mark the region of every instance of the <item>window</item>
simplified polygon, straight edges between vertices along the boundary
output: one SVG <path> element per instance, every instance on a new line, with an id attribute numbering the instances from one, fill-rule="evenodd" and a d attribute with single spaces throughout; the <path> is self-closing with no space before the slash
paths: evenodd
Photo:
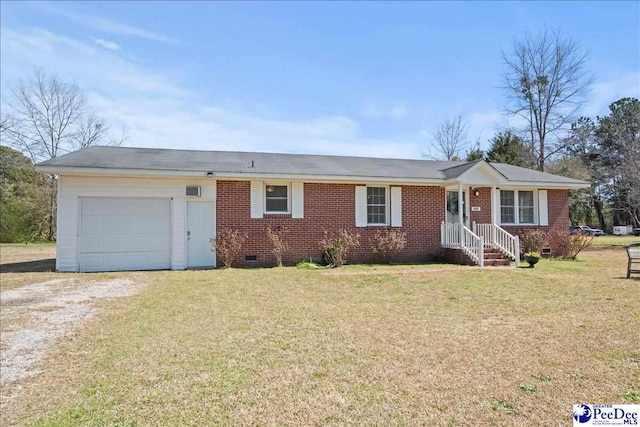
<path id="1" fill-rule="evenodd" d="M 286 185 L 265 185 L 265 213 L 289 213 L 289 187 Z"/>
<path id="2" fill-rule="evenodd" d="M 367 187 L 367 223 L 374 225 L 387 225 L 387 187 Z"/>
<path id="3" fill-rule="evenodd" d="M 501 205 L 500 209 L 501 215 L 501 223 L 515 223 L 515 204 L 514 191 L 504 190 L 500 190 L 500 199 Z"/>
<path id="4" fill-rule="evenodd" d="M 519 218 L 519 223 L 534 224 L 534 200 L 533 191 L 519 191 L 518 194 Z"/>
<path id="5" fill-rule="evenodd" d="M 502 224 L 535 224 L 536 219 L 535 198 L 534 191 L 500 190 L 500 219 Z"/>

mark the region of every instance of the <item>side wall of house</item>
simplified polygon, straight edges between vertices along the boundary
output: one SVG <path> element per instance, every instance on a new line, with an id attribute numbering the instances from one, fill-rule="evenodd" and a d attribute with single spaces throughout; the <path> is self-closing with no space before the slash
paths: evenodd
<path id="1" fill-rule="evenodd" d="M 381 227 L 375 226 L 355 227 L 355 184 L 304 183 L 304 218 L 294 218 L 289 214 L 264 214 L 263 218 L 251 218 L 250 211 L 251 190 L 249 181 L 217 181 L 217 229 L 222 230 L 226 228 L 244 230 L 248 237 L 235 264 L 239 266 L 264 265 L 275 265 L 275 258 L 271 251 L 272 247 L 266 235 L 267 227 L 286 227 L 287 231 L 286 238 L 289 248 L 283 260 L 287 265 L 310 259 L 316 262 L 322 262 L 322 252 L 318 245 L 323 236 L 323 231 L 336 232 L 341 229 L 360 234 L 360 246 L 349 251 L 348 262 L 367 262 L 373 260 L 371 241 L 377 230 L 389 228 L 407 233 L 407 246 L 397 257 L 397 261 L 410 262 L 426 261 L 440 250 L 440 224 L 444 217 L 445 207 L 444 188 L 432 186 L 402 186 L 402 227 Z M 256 256 L 256 261 L 245 261 L 246 256 Z M 217 265 L 222 265 L 219 259 Z"/>

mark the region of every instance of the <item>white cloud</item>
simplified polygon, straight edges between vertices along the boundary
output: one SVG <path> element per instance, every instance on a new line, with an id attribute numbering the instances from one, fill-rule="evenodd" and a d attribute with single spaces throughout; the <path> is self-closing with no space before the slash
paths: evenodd
<path id="1" fill-rule="evenodd" d="M 114 42 L 99 38 L 92 38 L 93 41 L 97 44 L 105 48 L 106 49 L 113 51 L 118 51 L 120 50 L 120 46 Z"/>
<path id="2" fill-rule="evenodd" d="M 145 67 L 104 49 L 99 49 L 90 44 L 59 36 L 41 29 L 22 31 L 4 29 L 2 40 L 2 60 L 3 84 L 10 84 L 12 78 L 24 76 L 24 71 L 36 66 L 42 66 L 49 72 L 54 72 L 65 78 L 73 78 L 86 90 L 91 106 L 105 116 L 114 130 L 126 127 L 130 136 L 127 145 L 147 147 L 329 154 L 380 157 L 420 158 L 421 148 L 417 138 L 365 138 L 359 124 L 354 118 L 338 115 L 321 116 L 300 120 L 278 120 L 267 118 L 247 108 L 231 110 L 222 106 L 223 100 L 204 99 L 196 92 L 175 82 L 173 77 Z"/>
<path id="3" fill-rule="evenodd" d="M 176 40 L 168 36 L 152 32 L 144 29 L 103 18 L 70 10 L 67 4 L 57 2 L 54 4 L 44 2 L 32 4 L 41 10 L 67 19 L 77 24 L 85 26 L 89 28 L 107 33 L 130 36 L 166 43 L 175 43 Z"/>
<path id="4" fill-rule="evenodd" d="M 188 96 L 192 93 L 169 79 L 148 70 L 144 70 L 141 66 L 109 50 L 99 49 L 94 45 L 56 34 L 42 28 L 32 28 L 20 31 L 4 27 L 0 41 L 0 48 L 3 53 L 0 59 L 2 65 L 3 85 L 15 79 L 24 77 L 32 67 L 41 67 L 47 71 L 68 79 L 77 80 L 85 90 L 105 91 L 125 94 L 143 92 L 176 96 Z"/>
<path id="5" fill-rule="evenodd" d="M 631 97 L 640 98 L 640 71 L 629 71 L 616 73 L 604 80 L 595 83 L 592 88 L 588 103 L 585 105 L 584 114 L 588 116 L 605 115 L 609 114 L 609 105 L 618 100 L 625 97 Z"/>

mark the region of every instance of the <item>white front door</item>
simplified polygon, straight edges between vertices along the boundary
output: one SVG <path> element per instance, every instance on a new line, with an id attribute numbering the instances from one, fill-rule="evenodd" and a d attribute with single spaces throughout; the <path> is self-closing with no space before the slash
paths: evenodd
<path id="1" fill-rule="evenodd" d="M 215 236 L 215 209 L 214 202 L 189 201 L 187 205 L 187 266 L 191 268 L 198 267 L 215 267 L 215 253 L 211 241 Z"/>

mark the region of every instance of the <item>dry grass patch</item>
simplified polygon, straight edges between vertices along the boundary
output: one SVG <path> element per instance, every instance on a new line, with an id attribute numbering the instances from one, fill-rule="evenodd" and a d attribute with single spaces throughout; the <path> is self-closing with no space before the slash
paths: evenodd
<path id="1" fill-rule="evenodd" d="M 0 290 L 5 290 L 44 280 L 51 280 L 56 277 L 55 270 L 55 266 L 56 248 L 55 243 L 38 243 L 36 244 L 0 244 Z"/>
<path id="2" fill-rule="evenodd" d="M 336 274 L 292 268 L 149 273 L 155 281 L 141 294 L 111 303 L 106 314 L 60 344 L 44 363 L 57 367 L 24 385 L 22 400 L 11 403 L 2 414 L 3 425 L 217 425 L 565 425 L 571 422 L 572 403 L 631 403 L 626 397 L 640 393 L 640 336 L 639 281 L 621 279 L 627 267 L 624 251 L 588 251 L 576 261 L 542 261 L 533 269 L 483 269 L 459 267 L 375 267 L 376 275 L 367 267 L 348 267 Z"/>

